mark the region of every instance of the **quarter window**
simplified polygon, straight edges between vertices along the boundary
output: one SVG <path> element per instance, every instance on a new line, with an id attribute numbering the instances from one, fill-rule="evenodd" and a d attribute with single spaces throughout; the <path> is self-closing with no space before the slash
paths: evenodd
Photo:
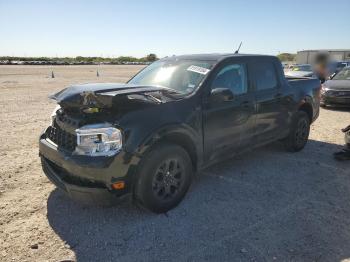
<path id="1" fill-rule="evenodd" d="M 217 88 L 227 88 L 231 90 L 235 95 L 243 94 L 247 92 L 247 79 L 245 65 L 239 64 L 230 64 L 221 69 L 215 78 L 212 85 L 212 89 Z"/>

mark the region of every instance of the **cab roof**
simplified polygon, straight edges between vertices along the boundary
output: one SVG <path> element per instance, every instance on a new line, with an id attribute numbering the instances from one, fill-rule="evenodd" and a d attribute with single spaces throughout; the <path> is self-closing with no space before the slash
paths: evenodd
<path id="1" fill-rule="evenodd" d="M 276 58 L 275 56 L 267 55 L 247 54 L 243 54 L 237 53 L 239 54 L 231 53 L 212 53 L 210 54 L 193 54 L 176 56 L 172 56 L 163 58 L 164 59 L 170 59 L 189 60 L 193 60 L 214 61 L 218 62 L 224 59 L 231 57 L 261 57 L 272 58 Z"/>

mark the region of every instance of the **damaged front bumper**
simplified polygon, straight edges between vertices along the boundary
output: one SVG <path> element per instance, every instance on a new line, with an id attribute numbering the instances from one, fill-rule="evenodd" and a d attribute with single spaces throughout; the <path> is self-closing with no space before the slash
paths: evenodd
<path id="1" fill-rule="evenodd" d="M 44 132 L 39 139 L 39 154 L 41 158 L 42 167 L 45 174 L 53 184 L 71 198 L 80 202 L 89 204 L 106 205 L 111 205 L 125 198 L 130 197 L 133 185 L 133 180 L 139 158 L 123 151 L 111 157 L 101 156 L 103 157 L 82 156 L 72 155 L 71 153 L 61 149 L 54 144 L 47 138 Z M 120 189 L 114 189 L 112 185 L 118 182 L 124 182 L 124 188 Z"/>

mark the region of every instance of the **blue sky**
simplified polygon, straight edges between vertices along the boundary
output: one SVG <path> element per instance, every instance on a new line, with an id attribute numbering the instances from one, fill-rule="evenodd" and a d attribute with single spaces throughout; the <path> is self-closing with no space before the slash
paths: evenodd
<path id="1" fill-rule="evenodd" d="M 303 49 L 350 48 L 350 22 L 349 18 L 350 0 L 325 1 L 297 0 L 218 0 L 212 1 L 186 0 L 155 0 L 139 1 L 135 0 L 115 1 L 101 0 L 97 1 L 69 0 L 32 1 L 0 0 L 0 55 L 35 56 L 111 56 L 129 55 L 140 57 L 150 53 L 156 53 L 159 57 L 176 54 L 222 52 L 232 52 L 243 41 L 241 52 L 249 53 L 277 54 L 281 52 L 295 52 Z"/>

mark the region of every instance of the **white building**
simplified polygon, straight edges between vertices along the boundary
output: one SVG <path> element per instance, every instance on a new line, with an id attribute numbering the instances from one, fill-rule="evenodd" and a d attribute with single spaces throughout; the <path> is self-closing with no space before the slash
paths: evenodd
<path id="1" fill-rule="evenodd" d="M 330 60 L 337 61 L 350 61 L 350 49 L 326 49 L 322 50 L 307 50 L 299 51 L 297 52 L 296 61 L 299 64 L 310 64 L 314 63 L 316 55 L 321 54 L 326 54 L 328 55 Z"/>

